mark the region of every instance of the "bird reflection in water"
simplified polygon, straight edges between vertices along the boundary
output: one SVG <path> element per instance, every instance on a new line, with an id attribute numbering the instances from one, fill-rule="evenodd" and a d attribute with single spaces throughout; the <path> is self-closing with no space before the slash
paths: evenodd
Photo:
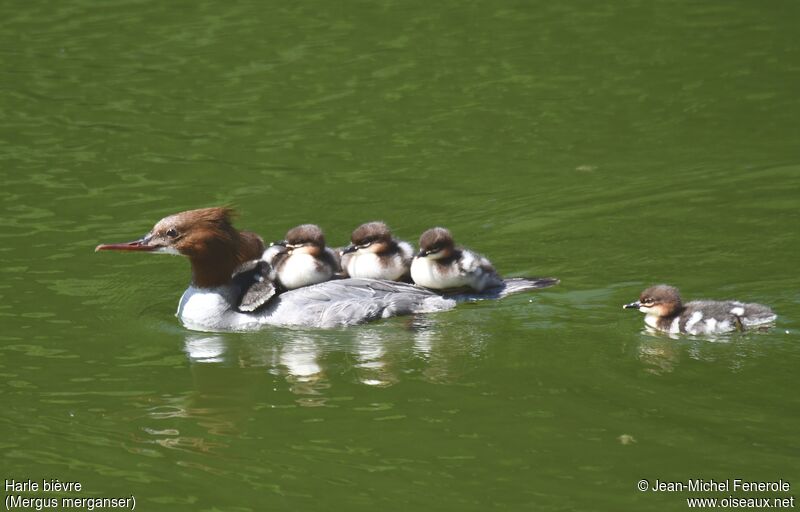
<path id="1" fill-rule="evenodd" d="M 457 382 L 464 369 L 466 360 L 480 358 L 487 340 L 479 323 L 445 322 L 433 315 L 420 315 L 378 324 L 337 331 L 317 331 L 305 329 L 284 329 L 245 334 L 212 334 L 186 333 L 184 347 L 196 377 L 204 373 L 199 367 L 212 366 L 247 368 L 265 367 L 270 375 L 281 376 L 291 392 L 305 398 L 302 405 L 323 405 L 313 397 L 324 397 L 324 391 L 337 381 L 353 381 L 373 387 L 390 387 L 406 379 L 420 378 L 433 383 L 450 383 Z"/>
<path id="2" fill-rule="evenodd" d="M 721 363 L 732 372 L 738 372 L 746 365 L 748 360 L 760 353 L 761 347 L 758 337 L 766 333 L 764 331 L 752 330 L 745 333 L 733 333 L 699 336 L 670 334 L 656 331 L 650 328 L 645 328 L 636 347 L 636 353 L 646 372 L 658 375 L 670 374 L 677 369 L 679 365 L 687 359 L 695 361 Z"/>

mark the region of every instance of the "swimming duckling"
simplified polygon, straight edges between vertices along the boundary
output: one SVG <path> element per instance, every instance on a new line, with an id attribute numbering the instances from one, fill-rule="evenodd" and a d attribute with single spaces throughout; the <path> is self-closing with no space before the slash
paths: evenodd
<path id="1" fill-rule="evenodd" d="M 745 303 L 738 301 L 720 301 L 700 300 L 683 304 L 677 288 L 663 284 L 649 287 L 641 293 L 639 300 L 622 306 L 626 309 L 637 309 L 646 314 L 645 323 L 650 327 L 666 333 L 713 334 L 728 332 L 766 324 L 775 320 L 777 316 L 768 306 L 754 303 Z"/>

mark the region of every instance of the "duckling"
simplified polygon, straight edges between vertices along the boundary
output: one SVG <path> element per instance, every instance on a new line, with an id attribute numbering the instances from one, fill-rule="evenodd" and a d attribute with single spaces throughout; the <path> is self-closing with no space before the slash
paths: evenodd
<path id="1" fill-rule="evenodd" d="M 341 251 L 341 265 L 344 272 L 350 277 L 361 278 L 381 279 L 393 281 L 410 281 L 410 268 L 413 255 L 413 247 L 408 243 L 394 238 L 388 226 L 384 222 L 375 221 L 363 224 L 354 230 L 351 236 L 351 244 Z"/>
<path id="2" fill-rule="evenodd" d="M 293 228 L 288 231 L 284 240 L 272 244 L 264 253 L 262 258 L 274 268 L 278 281 L 285 289 L 290 290 L 326 281 L 332 279 L 339 270 L 339 263 L 336 253 L 325 245 L 325 240 L 322 230 L 315 224 L 304 224 Z"/>
<path id="3" fill-rule="evenodd" d="M 774 321 L 778 316 L 767 306 L 755 303 L 744 303 L 740 301 L 718 301 L 702 300 L 683 303 L 677 288 L 663 284 L 647 288 L 641 293 L 638 301 L 623 305 L 623 309 L 638 309 L 645 314 L 645 324 L 652 328 L 666 333 L 711 334 L 723 333 L 766 324 Z"/>
<path id="4" fill-rule="evenodd" d="M 414 258 L 411 265 L 411 276 L 414 282 L 421 286 L 437 290 L 468 287 L 476 291 L 482 291 L 488 288 L 503 286 L 503 281 L 487 258 L 470 250 L 456 246 L 450 231 L 442 227 L 435 227 L 426 231 L 421 235 L 419 243 L 420 249 Z"/>

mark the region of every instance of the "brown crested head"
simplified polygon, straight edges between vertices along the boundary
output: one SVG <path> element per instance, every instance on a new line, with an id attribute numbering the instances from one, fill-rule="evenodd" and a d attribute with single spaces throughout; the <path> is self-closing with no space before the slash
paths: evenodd
<path id="1" fill-rule="evenodd" d="M 314 224 L 303 224 L 290 229 L 287 233 L 285 239 L 286 243 L 294 248 L 305 246 L 310 246 L 325 247 L 325 240 L 324 235 L 320 227 Z"/>
<path id="2" fill-rule="evenodd" d="M 156 224 L 151 232 L 153 238 L 170 243 L 178 252 L 191 258 L 207 259 L 219 258 L 230 255 L 239 264 L 245 261 L 259 258 L 264 250 L 263 241 L 252 232 L 240 232 L 231 224 L 235 213 L 233 209 L 225 207 L 213 207 L 182 212 L 165 218 Z"/>
<path id="3" fill-rule="evenodd" d="M 264 249 L 262 240 L 256 234 L 248 232 L 240 232 L 232 226 L 233 209 L 225 207 L 213 207 L 181 212 L 161 219 L 143 239 L 123 244 L 106 244 L 98 246 L 96 250 L 140 251 L 184 255 L 191 260 L 193 275 L 193 283 L 200 287 L 211 287 L 225 284 L 230 280 L 232 272 L 238 265 L 246 261 L 259 258 Z"/>
<path id="4" fill-rule="evenodd" d="M 220 245 L 234 245 L 237 233 L 232 224 L 233 210 L 225 207 L 213 207 L 181 212 L 164 218 L 157 223 L 150 232 L 150 245 L 159 244 L 173 248 L 179 253 L 190 257 L 200 255 L 207 251 L 211 246 Z"/>
<path id="5" fill-rule="evenodd" d="M 361 246 L 378 242 L 390 242 L 392 239 L 392 234 L 390 229 L 384 222 L 376 221 L 372 221 L 361 225 L 352 232 L 351 241 L 354 245 Z"/>
<path id="6" fill-rule="evenodd" d="M 434 227 L 424 232 L 421 236 L 419 242 L 420 251 L 417 256 L 422 257 L 431 255 L 437 258 L 447 257 L 453 252 L 455 245 L 452 235 L 446 228 L 440 227 Z"/>
<path id="7" fill-rule="evenodd" d="M 382 253 L 392 248 L 392 235 L 390 229 L 385 223 L 378 221 L 373 221 L 361 225 L 354 230 L 351 235 L 351 244 L 342 250 L 342 255 L 359 251 L 364 251 L 372 253 Z"/>
<path id="8" fill-rule="evenodd" d="M 640 294 L 640 301 L 644 304 L 676 304 L 679 306 L 682 304 L 679 292 L 677 288 L 667 285 L 662 284 L 649 287 Z"/>
<path id="9" fill-rule="evenodd" d="M 649 287 L 641 292 L 639 300 L 633 303 L 625 305 L 624 308 L 639 309 L 648 314 L 654 314 L 660 317 L 665 317 L 672 316 L 679 313 L 683 308 L 682 301 L 678 289 L 668 285 L 662 284 Z"/>
<path id="10" fill-rule="evenodd" d="M 308 254 L 316 257 L 321 255 L 325 248 L 325 239 L 322 230 L 316 224 L 303 224 L 290 229 L 287 233 L 285 239 L 282 243 L 288 248 L 290 254 Z"/>

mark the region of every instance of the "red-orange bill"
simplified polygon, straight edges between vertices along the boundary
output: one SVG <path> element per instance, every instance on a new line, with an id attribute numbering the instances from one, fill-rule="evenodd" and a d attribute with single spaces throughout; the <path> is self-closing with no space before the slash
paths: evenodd
<path id="1" fill-rule="evenodd" d="M 95 252 L 100 251 L 154 251 L 158 247 L 148 245 L 142 240 L 131 241 L 133 242 L 110 244 L 100 244 L 95 248 Z"/>

